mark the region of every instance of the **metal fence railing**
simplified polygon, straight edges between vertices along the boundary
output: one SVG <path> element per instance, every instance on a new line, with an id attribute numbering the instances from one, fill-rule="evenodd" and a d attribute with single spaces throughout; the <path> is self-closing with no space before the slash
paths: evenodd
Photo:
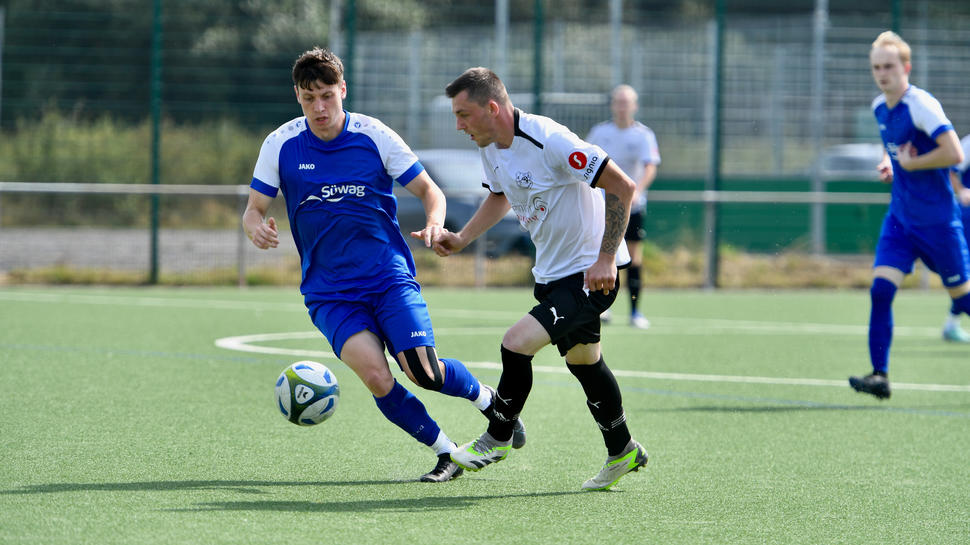
<path id="1" fill-rule="evenodd" d="M 767 191 L 828 191 L 816 168 L 827 150 L 846 142 L 879 142 L 869 103 L 878 92 L 868 69 L 870 42 L 883 30 L 895 29 L 913 45 L 912 82 L 931 91 L 940 100 L 959 134 L 970 133 L 970 3 L 965 0 L 859 0 L 849 3 L 824 0 L 767 1 L 535 0 L 531 2 L 454 0 L 295 0 L 288 2 L 156 0 L 138 3 L 101 0 L 40 1 L 0 3 L 0 182 L 152 182 L 162 186 L 248 183 L 264 135 L 300 113 L 292 93 L 290 66 L 297 54 L 315 45 L 330 46 L 345 59 L 349 90 L 348 109 L 379 117 L 415 148 L 470 148 L 457 131 L 443 87 L 468 66 L 489 65 L 501 75 L 519 107 L 555 118 L 583 137 L 594 123 L 610 117 L 606 94 L 619 82 L 631 83 L 640 93 L 639 119 L 656 132 L 662 159 L 656 189 L 732 191 L 731 179 L 771 178 Z M 648 216 L 658 240 L 668 240 L 685 228 L 713 238 L 702 243 L 716 252 L 720 235 L 761 252 L 767 223 L 742 225 L 732 211 L 751 204 L 695 201 L 665 216 L 661 205 Z M 814 254 L 843 249 L 831 242 L 832 225 L 856 225 L 830 213 L 832 203 L 808 202 L 793 216 L 764 215 L 764 221 L 791 222 L 787 242 Z M 163 233 L 152 198 L 126 195 L 124 222 L 151 221 L 155 233 Z M 82 219 L 85 207 L 101 207 L 94 195 L 77 194 L 52 204 Z M 185 205 L 162 210 L 176 224 Z M 808 244 L 802 236 L 802 211 L 808 211 Z M 209 195 L 193 205 L 217 207 Z M 870 227 L 868 208 L 856 223 Z M 164 201 L 193 197 L 155 194 Z M 686 228 L 676 214 L 697 220 Z"/>
<path id="2" fill-rule="evenodd" d="M 640 91 L 640 119 L 656 131 L 664 160 L 662 173 L 677 176 L 705 175 L 715 121 L 711 94 L 720 94 L 723 175 L 807 176 L 818 148 L 851 141 L 878 141 L 868 104 L 877 93 L 868 70 L 868 46 L 880 31 L 894 27 L 913 44 L 913 81 L 938 96 L 961 135 L 970 131 L 970 96 L 964 90 L 970 74 L 970 4 L 962 0 L 865 0 L 849 4 L 823 1 L 690 2 L 547 0 L 524 2 L 345 0 L 291 2 L 284 7 L 264 2 L 156 0 L 160 21 L 144 5 L 112 2 L 57 2 L 54 10 L 42 3 L 13 2 L 4 10 L 0 130 L 17 132 L 53 108 L 82 120 L 106 115 L 137 123 L 152 116 L 152 59 L 159 61 L 159 115 L 172 123 L 162 128 L 163 148 L 167 131 L 208 120 L 228 120 L 259 137 L 300 113 L 292 97 L 289 69 L 296 54 L 314 45 L 330 45 L 344 56 L 348 69 L 350 108 L 381 118 L 416 147 L 465 147 L 440 99 L 445 85 L 468 66 L 487 65 L 497 69 L 512 93 L 525 97 L 520 105 L 551 115 L 581 135 L 609 115 L 605 95 L 616 83 L 628 82 Z M 18 180 L 16 163 L 4 161 L 0 145 L 0 179 Z M 713 68 L 722 43 L 724 83 L 717 89 Z M 162 180 L 180 184 L 172 165 L 162 164 Z M 716 40 L 716 20 L 723 20 L 723 41 Z"/>
<path id="3" fill-rule="evenodd" d="M 166 225 L 154 231 L 149 224 L 99 225 L 93 220 L 84 222 L 86 226 L 66 225 L 54 216 L 36 224 L 12 226 L 8 220 L 0 230 L 0 273 L 16 272 L 23 274 L 35 269 L 61 267 L 99 271 L 103 274 L 118 271 L 133 273 L 135 281 L 143 281 L 155 271 L 177 283 L 193 282 L 210 283 L 212 278 L 226 275 L 239 285 L 250 285 L 252 270 L 289 271 L 289 282 L 299 281 L 299 266 L 294 245 L 285 222 L 280 227 L 281 244 L 277 250 L 269 252 L 256 249 L 247 239 L 240 228 Z M 878 220 L 889 201 L 888 193 L 731 190 L 656 190 L 651 192 L 650 232 L 667 220 L 680 221 L 680 229 L 691 229 L 696 240 L 702 240 L 702 222 L 695 221 L 706 205 L 722 206 L 729 221 L 761 222 L 773 209 L 790 219 L 784 224 L 762 232 L 761 238 L 746 242 L 782 251 L 810 231 L 809 207 L 818 204 L 837 215 L 843 206 L 875 209 L 868 221 Z M 196 199 L 215 196 L 227 205 L 233 215 L 242 211 L 248 194 L 248 186 L 201 186 L 141 184 L 27 183 L 0 182 L 0 217 L 11 197 L 49 195 L 97 197 L 106 198 L 115 195 Z M 468 276 L 462 281 L 452 278 L 452 283 L 483 287 L 488 284 L 487 270 L 497 262 L 484 256 L 482 241 L 471 255 L 475 263 L 457 273 Z M 508 268 L 500 273 L 507 278 L 518 278 L 522 284 L 529 284 L 531 261 L 526 258 L 499 265 Z M 834 229 L 858 231 L 860 224 L 846 228 L 844 221 Z M 445 269 L 455 262 L 440 262 Z M 438 260 L 430 259 L 427 264 L 438 264 Z M 733 231 L 731 226 L 721 226 L 727 231 Z M 702 248 L 709 255 L 714 249 Z M 737 243 L 728 236 L 724 241 Z"/>

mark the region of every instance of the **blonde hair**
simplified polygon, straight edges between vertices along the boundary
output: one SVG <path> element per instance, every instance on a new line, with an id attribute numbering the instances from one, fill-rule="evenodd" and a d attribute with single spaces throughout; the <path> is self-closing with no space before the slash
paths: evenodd
<path id="1" fill-rule="evenodd" d="M 896 47 L 900 60 L 903 64 L 910 63 L 911 57 L 911 49 L 908 43 L 904 40 L 896 33 L 892 31 L 883 31 L 872 44 L 872 49 L 883 47 Z"/>
<path id="2" fill-rule="evenodd" d="M 631 94 L 634 102 L 638 102 L 638 95 L 635 89 L 631 86 L 627 84 L 618 84 L 612 91 L 610 95 L 611 100 L 615 100 L 618 95 L 623 92 L 627 92 Z"/>

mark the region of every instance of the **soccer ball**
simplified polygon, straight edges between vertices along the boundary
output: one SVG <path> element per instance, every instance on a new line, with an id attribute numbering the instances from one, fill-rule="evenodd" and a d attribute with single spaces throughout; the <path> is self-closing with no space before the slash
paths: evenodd
<path id="1" fill-rule="evenodd" d="M 324 365 L 311 361 L 299 361 L 287 367 L 280 375 L 276 383 L 275 391 L 278 408 L 286 419 L 297 425 L 308 426 L 319 424 L 332 416 L 339 400 L 339 386 L 335 375 Z"/>

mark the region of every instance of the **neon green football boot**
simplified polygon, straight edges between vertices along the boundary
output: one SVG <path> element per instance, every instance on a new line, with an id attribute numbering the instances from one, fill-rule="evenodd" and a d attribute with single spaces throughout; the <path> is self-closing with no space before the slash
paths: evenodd
<path id="1" fill-rule="evenodd" d="M 636 441 L 631 439 L 624 451 L 617 455 L 608 458 L 599 474 L 583 483 L 582 488 L 588 490 L 607 490 L 617 482 L 620 478 L 628 473 L 637 471 L 648 463 L 648 452 Z"/>

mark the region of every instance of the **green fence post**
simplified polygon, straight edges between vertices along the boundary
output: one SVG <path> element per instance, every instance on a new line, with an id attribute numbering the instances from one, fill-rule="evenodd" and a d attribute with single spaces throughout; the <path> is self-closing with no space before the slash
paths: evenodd
<path id="1" fill-rule="evenodd" d="M 713 60 L 714 84 L 712 102 L 712 129 L 708 176 L 705 183 L 705 189 L 717 192 L 720 188 L 721 131 L 724 47 L 725 0 L 715 0 L 714 58 Z M 710 289 L 717 288 L 719 273 L 719 204 L 713 200 L 705 203 L 705 228 L 706 270 L 705 287 Z"/>
<path id="2" fill-rule="evenodd" d="M 162 22 L 162 11 L 161 0 L 154 0 L 152 35 L 150 99 L 151 117 L 151 184 L 160 184 L 160 159 L 159 155 L 160 145 L 161 74 Z M 152 194 L 150 198 L 150 266 L 148 283 L 157 285 L 159 274 L 159 254 L 158 250 L 159 226 L 159 194 Z"/>
<path id="3" fill-rule="evenodd" d="M 535 0 L 534 29 L 534 66 L 533 89 L 533 114 L 542 115 L 542 82 L 543 60 L 543 37 L 544 25 L 543 0 Z"/>
<path id="4" fill-rule="evenodd" d="M 347 85 L 348 90 L 346 99 L 344 101 L 344 108 L 348 111 L 352 109 L 352 97 L 354 93 L 353 81 L 355 50 L 356 26 L 356 0 L 347 0 L 345 17 L 346 33 L 345 50 L 342 59 L 344 63 L 344 79 Z"/>

